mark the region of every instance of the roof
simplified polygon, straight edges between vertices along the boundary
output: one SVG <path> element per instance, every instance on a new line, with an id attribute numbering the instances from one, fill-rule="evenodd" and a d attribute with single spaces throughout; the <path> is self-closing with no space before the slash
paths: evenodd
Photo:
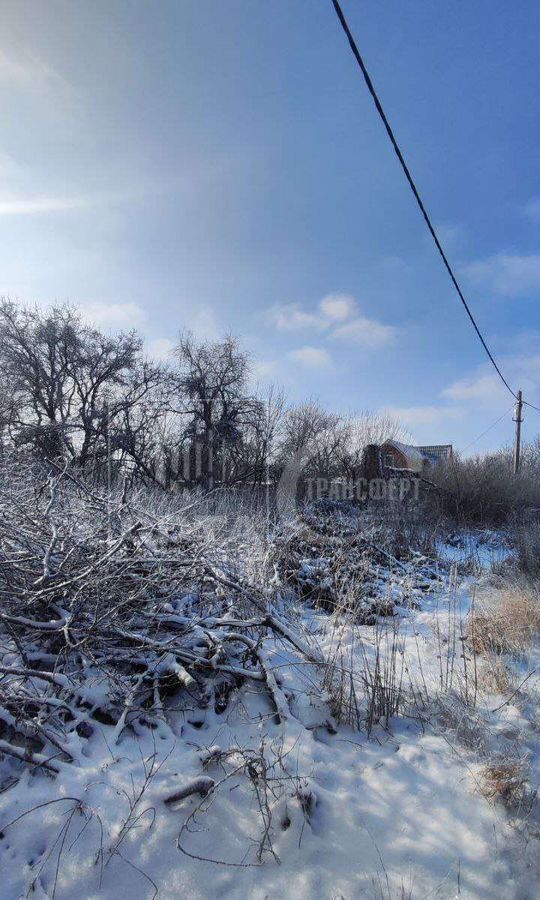
<path id="1" fill-rule="evenodd" d="M 407 468 L 418 470 L 422 469 L 427 462 L 430 466 L 437 465 L 440 460 L 451 458 L 452 454 L 452 444 L 419 446 L 408 445 L 394 440 L 387 440 L 380 446 L 383 451 L 394 450 L 400 453 L 407 461 Z"/>
<path id="2" fill-rule="evenodd" d="M 415 447 L 411 445 L 407 445 L 397 441 L 389 440 L 382 443 L 382 448 L 387 449 L 393 448 L 401 453 L 411 462 L 421 465 L 426 455 L 422 452 L 422 448 Z"/>
<path id="3" fill-rule="evenodd" d="M 431 457 L 434 457 L 438 459 L 451 457 L 453 448 L 452 444 L 446 444 L 442 445 L 430 445 L 417 447 L 421 452 Z"/>

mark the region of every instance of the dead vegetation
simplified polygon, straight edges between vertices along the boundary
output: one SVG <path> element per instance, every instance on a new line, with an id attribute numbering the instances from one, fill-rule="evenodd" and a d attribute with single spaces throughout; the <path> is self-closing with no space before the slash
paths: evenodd
<path id="1" fill-rule="evenodd" d="M 253 557 L 263 546 L 255 537 L 249 549 L 242 546 L 246 533 L 205 526 L 204 515 L 195 527 L 190 520 L 190 502 L 177 497 L 176 508 L 156 513 L 145 491 L 129 492 L 122 487 L 106 498 L 67 469 L 51 474 L 32 467 L 22 472 L 19 466 L 4 470 L 0 491 L 3 515 L 0 533 L 2 610 L 0 616 L 0 753 L 14 760 L 55 773 L 72 759 L 69 736 L 90 737 L 97 722 L 113 726 L 112 743 L 119 743 L 125 730 L 167 728 L 167 705 L 171 697 L 182 697 L 190 707 L 225 709 L 229 695 L 246 682 L 267 693 L 277 721 L 289 715 L 288 701 L 267 661 L 263 641 L 272 635 L 305 662 L 318 663 L 321 655 L 313 642 L 292 624 L 276 593 L 264 589 L 264 559 L 259 556 L 259 582 L 251 581 Z M 238 554 L 251 561 L 244 572 L 238 562 Z"/>
<path id="2" fill-rule="evenodd" d="M 497 693 L 502 694 L 509 694 L 517 688 L 518 684 L 516 675 L 506 660 L 499 655 L 491 650 L 483 654 L 478 666 L 478 685 L 479 689 L 489 694 Z"/>
<path id="3" fill-rule="evenodd" d="M 274 538 L 271 550 L 271 559 L 280 580 L 287 584 L 308 602 L 331 613 L 338 611 L 354 612 L 356 623 L 375 625 L 380 616 L 393 616 L 399 606 L 415 606 L 426 592 L 441 585 L 441 573 L 430 558 L 411 548 L 405 558 L 398 558 L 392 551 L 396 543 L 396 533 L 401 534 L 401 524 L 391 519 L 374 522 L 357 508 L 345 506 L 338 510 L 323 503 L 303 510 L 298 521 L 282 528 Z"/>
<path id="4" fill-rule="evenodd" d="M 512 581 L 506 579 L 490 592 L 489 597 L 478 601 L 475 609 L 470 618 L 468 636 L 470 644 L 476 653 L 486 655 L 514 654 L 518 655 L 526 653 L 540 632 L 540 589 L 533 581 L 523 579 Z"/>
<path id="5" fill-rule="evenodd" d="M 413 553 L 406 564 L 386 550 L 383 531 L 364 526 L 356 517 L 346 521 L 312 512 L 268 543 L 267 520 L 256 513 L 240 515 L 230 497 L 211 509 L 207 495 L 159 496 L 145 488 L 131 488 L 125 480 L 109 493 L 85 480 L 73 466 L 44 465 L 18 455 L 12 464 L 6 456 L 0 478 L 0 503 L 3 514 L 0 532 L 2 610 L 0 614 L 0 753 L 17 763 L 56 773 L 72 760 L 72 735 L 87 740 L 99 724 L 112 727 L 112 744 L 120 743 L 125 732 L 170 728 L 168 709 L 171 704 L 225 713 L 231 697 L 245 685 L 267 695 L 276 723 L 291 717 L 290 700 L 283 688 L 281 672 L 272 670 L 266 647 L 268 642 L 286 647 L 293 664 L 314 666 L 340 709 L 338 718 L 358 728 L 388 722 L 401 708 L 403 664 L 396 606 L 414 604 L 438 579 L 430 561 Z M 336 622 L 375 625 L 375 653 L 363 653 L 360 669 L 350 659 L 345 668 L 339 654 L 326 660 L 295 611 L 294 596 L 333 613 Z M 390 617 L 396 626 L 382 627 L 383 617 Z"/>
<path id="6" fill-rule="evenodd" d="M 512 523 L 511 533 L 516 552 L 519 570 L 528 578 L 538 578 L 540 574 L 540 510 L 531 510 L 529 514 L 524 514 Z"/>
<path id="7" fill-rule="evenodd" d="M 501 803 L 510 813 L 523 816 L 528 814 L 535 799 L 535 792 L 531 789 L 530 775 L 530 765 L 526 760 L 519 758 L 510 759 L 501 757 L 495 757 L 482 767 L 478 783 L 480 792 L 490 803 Z"/>
<path id="8" fill-rule="evenodd" d="M 520 473 L 514 475 L 511 447 L 488 455 L 465 459 L 456 455 L 444 465 L 433 469 L 432 478 L 440 489 L 439 500 L 441 510 L 461 524 L 472 524 L 504 526 L 513 518 L 522 519 L 525 510 L 538 512 L 540 508 L 540 441 L 537 437 L 533 443 L 523 448 Z"/>

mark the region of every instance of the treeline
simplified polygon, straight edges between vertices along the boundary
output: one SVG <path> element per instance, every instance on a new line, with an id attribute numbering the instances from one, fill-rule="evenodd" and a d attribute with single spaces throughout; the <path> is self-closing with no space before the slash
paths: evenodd
<path id="1" fill-rule="evenodd" d="M 399 425 L 383 415 L 364 414 L 345 417 L 328 412 L 313 400 L 294 406 L 288 405 L 281 390 L 273 387 L 261 395 L 253 382 L 251 357 L 232 336 L 216 342 L 200 341 L 187 332 L 180 335 L 169 362 L 157 362 L 146 356 L 142 339 L 135 331 L 109 336 L 86 322 L 72 306 L 58 306 L 44 311 L 5 300 L 0 302 L 0 365 L 3 373 L 0 400 L 1 448 L 26 452 L 48 461 L 64 461 L 97 478 L 125 474 L 166 488 L 244 484 L 258 485 L 278 478 L 288 460 L 301 457 L 304 477 L 352 477 L 360 466 L 364 445 L 405 436 Z"/>
<path id="2" fill-rule="evenodd" d="M 282 391 L 274 386 L 261 394 L 254 381 L 251 357 L 231 335 L 219 341 L 198 340 L 188 332 L 181 333 L 168 362 L 158 362 L 145 355 L 143 340 L 135 331 L 108 335 L 86 322 L 77 309 L 64 305 L 45 310 L 2 300 L 0 304 L 0 451 L 18 453 L 59 465 L 68 465 L 101 482 L 119 477 L 168 489 L 247 485 L 276 484 L 287 465 L 302 478 L 329 483 L 338 478 L 354 482 L 362 473 L 364 447 L 391 439 L 411 442 L 407 432 L 392 418 L 372 412 L 343 416 L 323 409 L 314 399 L 298 405 L 288 404 Z M 468 521 L 500 522 L 525 510 L 540 510 L 540 443 L 538 439 L 523 450 L 521 475 L 513 476 L 510 449 L 464 461 L 455 455 L 447 465 L 429 471 L 428 478 L 436 484 L 441 512 Z"/>

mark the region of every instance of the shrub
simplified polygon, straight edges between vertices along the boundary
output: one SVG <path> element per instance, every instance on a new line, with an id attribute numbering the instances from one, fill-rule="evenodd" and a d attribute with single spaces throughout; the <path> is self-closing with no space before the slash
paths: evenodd
<path id="1" fill-rule="evenodd" d="M 540 509 L 540 466 L 536 456 L 531 453 L 525 453 L 522 469 L 517 475 L 513 474 L 512 455 L 508 449 L 495 454 L 464 460 L 457 457 L 430 472 L 430 478 L 440 490 L 440 503 L 442 510 L 459 521 L 486 524 L 503 524 L 513 517 L 522 517 L 524 510 Z"/>

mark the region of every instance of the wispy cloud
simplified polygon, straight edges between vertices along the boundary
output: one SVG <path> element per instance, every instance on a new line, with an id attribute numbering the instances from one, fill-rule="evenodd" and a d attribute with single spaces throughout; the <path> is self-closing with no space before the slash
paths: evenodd
<path id="1" fill-rule="evenodd" d="M 540 255 L 536 254 L 524 255 L 513 255 L 501 253 L 483 260 L 474 261 L 463 267 L 464 274 L 471 282 L 503 296 L 516 296 L 534 292 L 540 290 Z"/>
<path id="2" fill-rule="evenodd" d="M 426 440 L 451 439 L 454 430 L 452 423 L 468 423 L 469 429 L 467 443 L 476 435 L 479 415 L 482 422 L 491 417 L 500 416 L 512 408 L 512 398 L 494 371 L 487 365 L 483 364 L 463 377 L 455 380 L 438 393 L 442 403 L 404 407 L 391 407 L 384 410 L 407 427 L 420 430 Z M 523 387 L 525 399 L 540 406 L 540 354 L 520 354 L 507 354 L 503 360 L 505 372 L 514 386 Z"/>
<path id="3" fill-rule="evenodd" d="M 53 194 L 36 194 L 26 193 L 0 192 L 0 216 L 9 216 L 40 215 L 99 209 L 141 200 L 150 195 L 154 196 L 167 188 L 164 182 L 152 184 L 138 184 L 134 187 L 95 190 L 93 193 Z"/>
<path id="4" fill-rule="evenodd" d="M 465 230 L 463 225 L 455 223 L 444 223 L 438 222 L 435 227 L 441 241 L 445 249 L 449 252 L 455 252 L 459 247 L 463 239 Z M 432 246 L 432 238 L 430 234 L 426 232 L 426 238 Z"/>
<path id="5" fill-rule="evenodd" d="M 196 312 L 191 314 L 187 313 L 185 317 L 189 329 L 197 339 L 204 341 L 217 341 L 223 334 L 214 311 L 210 306 L 199 308 Z"/>
<path id="6" fill-rule="evenodd" d="M 3 199 L 0 195 L 0 216 L 14 216 L 43 214 L 72 211 L 88 208 L 93 205 L 89 198 L 80 196 L 65 197 L 43 196 L 24 197 L 22 196 L 5 198 L 5 194 Z"/>
<path id="7" fill-rule="evenodd" d="M 74 190 L 73 193 L 56 193 L 52 190 L 46 193 L 36 193 L 31 190 L 8 191 L 0 189 L 0 216 L 30 216 L 82 211 L 101 210 L 108 207 L 119 207 L 126 204 L 143 202 L 149 198 L 169 198 L 175 194 L 186 198 L 193 197 L 209 188 L 211 182 L 217 172 L 224 169 L 210 163 L 207 168 L 194 166 L 180 176 L 158 176 L 150 177 L 135 170 L 130 172 L 126 179 L 127 183 L 121 186 L 104 185 L 90 192 Z M 15 172 L 19 181 L 36 181 L 34 173 L 19 167 L 16 171 L 9 157 L 0 156 L 0 182 L 10 180 L 13 184 Z"/>
<path id="8" fill-rule="evenodd" d="M 147 314 L 138 304 L 130 302 L 120 303 L 109 303 L 97 301 L 80 305 L 80 312 L 87 321 L 101 328 L 116 330 L 128 330 L 142 328 L 147 320 Z"/>
<path id="9" fill-rule="evenodd" d="M 308 329 L 323 331 L 327 330 L 337 323 L 345 321 L 353 316 L 357 309 L 357 302 L 351 295 L 335 293 L 327 295 L 320 301 L 314 311 L 307 310 L 296 303 L 276 305 L 268 309 L 268 316 L 279 331 L 295 331 Z"/>
<path id="10" fill-rule="evenodd" d="M 290 360 L 297 363 L 306 368 L 320 370 L 327 370 L 332 368 L 332 358 L 326 349 L 318 347 L 309 346 L 305 346 L 288 352 L 288 356 Z"/>
<path id="11" fill-rule="evenodd" d="M 259 379 L 264 381 L 265 380 L 274 378 L 279 375 L 279 376 L 283 377 L 284 373 L 284 366 L 282 362 L 274 359 L 255 359 L 252 364 L 251 369 L 252 380 L 256 383 Z"/>
<path id="12" fill-rule="evenodd" d="M 470 375 L 454 381 L 446 388 L 440 392 L 441 398 L 464 404 L 474 404 L 475 408 L 504 409 L 504 405 L 512 405 L 512 398 L 495 372 L 486 365 L 480 367 Z M 531 402 L 537 404 L 540 399 L 540 354 L 530 354 L 508 355 L 502 360 L 505 373 L 514 387 L 522 387 L 526 398 Z"/>
<path id="13" fill-rule="evenodd" d="M 315 311 L 309 311 L 296 304 L 280 305 L 272 307 L 269 311 L 270 319 L 280 331 L 315 331 L 326 333 L 329 338 L 352 342 L 366 348 L 379 348 L 395 340 L 398 332 L 397 328 L 359 314 L 357 301 L 349 294 L 329 294 L 320 301 Z"/>
<path id="14" fill-rule="evenodd" d="M 280 331 L 297 331 L 307 329 L 316 329 L 321 330 L 327 327 L 329 323 L 318 314 L 305 311 L 298 304 L 284 304 L 272 306 L 268 312 L 269 319 L 276 327 Z"/>
<path id="15" fill-rule="evenodd" d="M 490 406 L 506 401 L 509 396 L 504 386 L 496 374 L 486 373 L 460 379 L 455 381 L 441 392 L 440 396 L 453 401 L 472 401 Z"/>
<path id="16" fill-rule="evenodd" d="M 330 294 L 323 298 L 319 304 L 319 308 L 323 316 L 330 322 L 342 322 L 353 316 L 357 308 L 357 304 L 355 300 L 352 296 L 343 294 Z"/>
<path id="17" fill-rule="evenodd" d="M 425 406 L 395 407 L 385 408 L 385 412 L 404 425 L 412 428 L 423 425 L 437 425 L 463 418 L 464 414 L 463 408 L 457 406 L 433 405 L 427 405 Z"/>
<path id="18" fill-rule="evenodd" d="M 19 44 L 9 52 L 6 47 L 0 48 L 0 84 L 6 84 L 12 87 L 25 87 L 37 92 L 42 92 L 53 86 L 67 90 L 72 90 L 65 79 L 52 67 L 40 57 L 27 51 Z"/>
<path id="19" fill-rule="evenodd" d="M 57 132 L 72 133 L 72 128 L 76 122 L 80 123 L 80 119 L 83 109 L 82 98 L 71 82 L 41 56 L 29 51 L 27 47 L 14 41 L 4 39 L 0 52 L 0 91 L 8 92 L 16 107 L 18 99 L 31 104 L 33 116 L 40 119 L 44 117 Z"/>
<path id="20" fill-rule="evenodd" d="M 398 331 L 396 327 L 384 324 L 374 319 L 359 316 L 341 325 L 332 332 L 331 337 L 340 340 L 349 341 L 365 348 L 376 349 L 387 345 L 393 342 L 396 338 Z"/>

